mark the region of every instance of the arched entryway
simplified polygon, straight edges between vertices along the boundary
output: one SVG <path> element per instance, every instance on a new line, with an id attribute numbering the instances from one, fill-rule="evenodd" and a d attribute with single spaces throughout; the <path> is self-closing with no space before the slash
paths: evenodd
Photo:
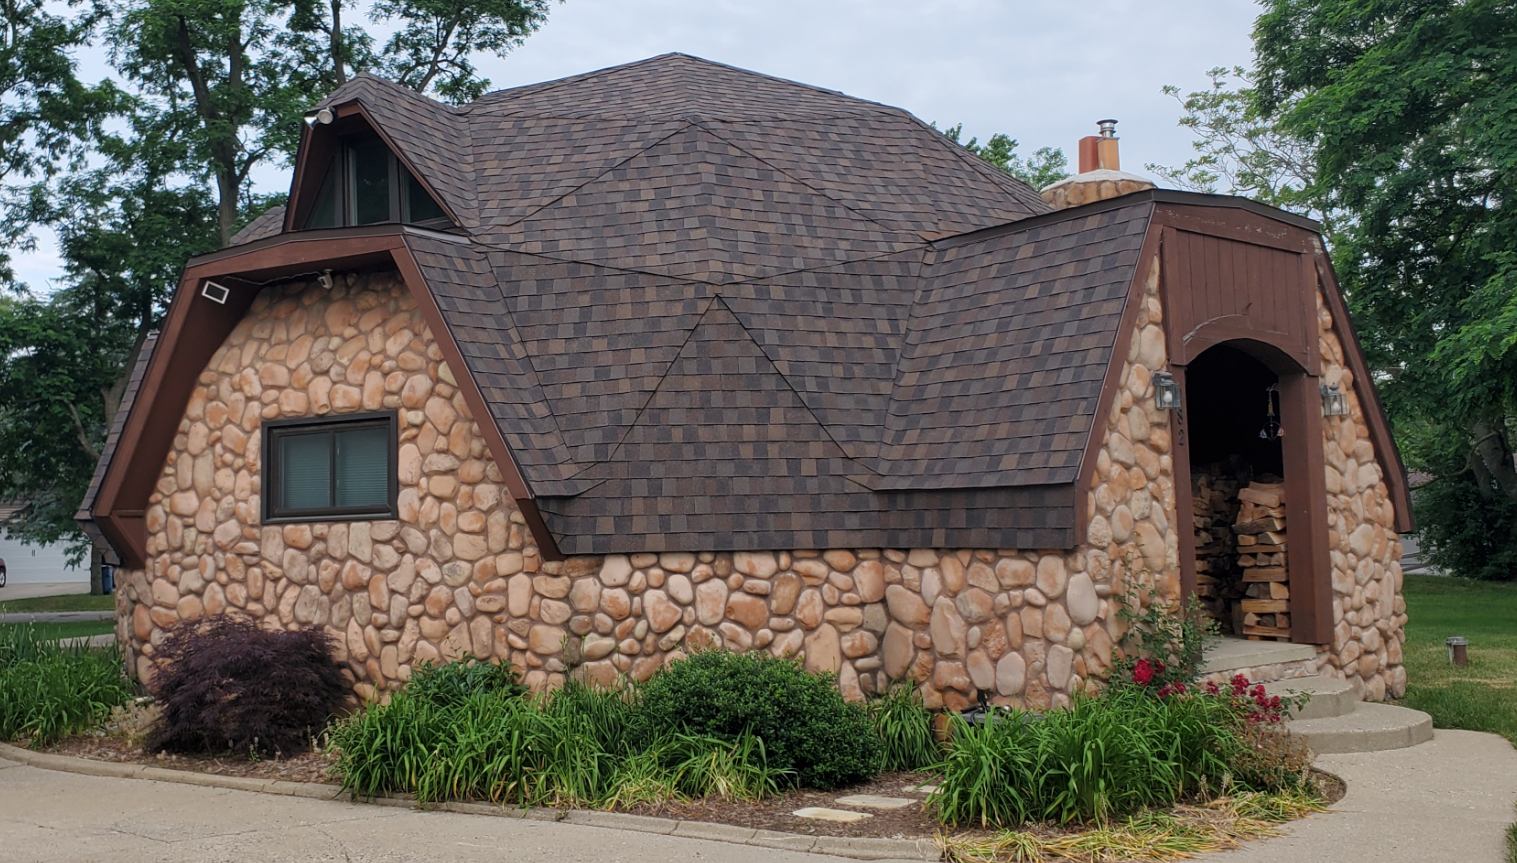
<path id="1" fill-rule="evenodd" d="M 1223 343 L 1206 350 L 1187 366 L 1184 402 L 1188 405 L 1189 461 L 1195 535 L 1196 591 L 1203 607 L 1224 632 L 1237 636 L 1288 637 L 1290 630 L 1288 571 L 1284 557 L 1287 528 L 1284 503 L 1284 471 L 1280 417 L 1279 376 L 1262 362 L 1235 347 Z"/>
<path id="2" fill-rule="evenodd" d="M 1177 498 L 1192 518 L 1193 542 L 1180 550 L 1182 577 L 1186 590 L 1194 592 L 1225 634 L 1248 638 L 1321 644 L 1331 625 L 1331 581 L 1325 558 L 1325 494 L 1321 455 L 1321 400 L 1316 379 L 1281 350 L 1261 341 L 1234 339 L 1207 346 L 1174 372 L 1184 391 L 1176 451 Z"/>

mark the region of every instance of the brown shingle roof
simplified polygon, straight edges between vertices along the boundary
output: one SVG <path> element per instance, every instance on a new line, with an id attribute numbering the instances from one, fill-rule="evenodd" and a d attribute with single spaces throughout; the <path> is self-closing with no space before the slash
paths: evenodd
<path id="1" fill-rule="evenodd" d="M 491 95 L 462 108 L 442 106 L 367 75 L 353 79 L 326 103 L 357 103 L 460 218 L 466 237 L 408 235 L 406 241 L 553 535 L 564 552 L 852 546 L 1068 547 L 1074 542 L 1074 483 L 1152 206 L 1146 202 L 1061 219 L 1025 184 L 993 169 L 902 110 L 679 54 Z M 1009 224 L 1010 228 L 937 249 L 931 240 Z"/>

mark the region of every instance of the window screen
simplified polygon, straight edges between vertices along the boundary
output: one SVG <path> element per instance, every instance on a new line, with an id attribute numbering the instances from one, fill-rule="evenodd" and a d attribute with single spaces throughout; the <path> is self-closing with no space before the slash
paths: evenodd
<path id="1" fill-rule="evenodd" d="M 380 517 L 393 517 L 396 482 L 395 421 L 394 414 L 362 414 L 342 420 L 272 422 L 265 425 L 265 452 L 269 454 L 265 485 L 267 500 L 265 520 L 281 520 Z"/>
<path id="2" fill-rule="evenodd" d="M 361 225 L 392 220 L 390 189 L 390 155 L 387 147 L 380 140 L 370 140 L 354 144 L 349 151 L 353 190 L 353 224 Z"/>

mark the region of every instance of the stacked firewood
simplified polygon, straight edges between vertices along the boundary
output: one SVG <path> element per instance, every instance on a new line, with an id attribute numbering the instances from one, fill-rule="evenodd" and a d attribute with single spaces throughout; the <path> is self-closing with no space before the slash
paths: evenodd
<path id="1" fill-rule="evenodd" d="M 1207 614 L 1220 622 L 1230 623 L 1230 606 L 1244 595 L 1237 568 L 1237 549 L 1236 534 L 1231 529 L 1237 518 L 1239 482 L 1220 469 L 1196 468 L 1192 474 L 1192 502 L 1198 597 Z"/>
<path id="2" fill-rule="evenodd" d="M 1234 632 L 1255 639 L 1271 637 L 1287 641 L 1290 636 L 1290 610 L 1286 551 L 1287 547 L 1283 483 L 1273 477 L 1261 477 L 1262 481 L 1250 482 L 1247 487 L 1237 491 L 1238 513 L 1232 529 L 1236 537 L 1237 565 L 1242 571 L 1242 596 L 1233 607 Z"/>

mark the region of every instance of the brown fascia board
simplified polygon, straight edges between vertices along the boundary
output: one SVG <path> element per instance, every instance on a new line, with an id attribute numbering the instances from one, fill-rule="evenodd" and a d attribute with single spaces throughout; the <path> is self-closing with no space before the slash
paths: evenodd
<path id="1" fill-rule="evenodd" d="M 443 211 L 455 226 L 464 224 L 448 203 L 435 192 L 428 177 L 417 169 L 389 135 L 364 107 L 356 95 L 352 100 L 331 107 L 337 117 L 332 125 L 318 128 L 303 124 L 288 200 L 283 228 L 283 232 L 293 232 L 304 222 L 319 191 L 318 183 L 324 180 L 324 175 L 312 169 L 312 164 L 320 165 L 328 162 L 335 152 L 338 138 L 346 130 L 338 128 L 340 121 L 350 118 L 359 118 L 383 141 L 393 155 L 406 167 Z"/>
<path id="2" fill-rule="evenodd" d="M 933 240 L 931 244 L 935 249 L 944 249 L 1023 231 L 1043 225 L 1077 218 L 1147 202 L 1192 207 L 1205 207 L 1244 211 L 1317 234 L 1322 230 L 1319 222 L 1242 197 L 1159 189 L 1148 189 L 1088 204 L 1063 209 L 999 225 Z"/>
<path id="3" fill-rule="evenodd" d="M 493 421 L 485 402 L 405 243 L 405 235 L 419 229 L 395 225 L 286 234 L 195 258 L 188 263 L 167 314 L 159 340 L 98 493 L 92 514 L 103 535 L 129 566 L 143 566 L 146 560 L 145 512 L 188 401 L 202 369 L 243 316 L 264 282 L 330 269 L 395 267 L 417 300 L 450 367 L 460 370 L 460 390 L 486 437 L 487 444 L 545 559 L 558 559 L 559 551 L 536 509 L 531 490 Z M 225 306 L 197 296 L 205 279 L 246 283 L 248 290 L 233 290 Z M 458 241 L 458 236 L 421 232 Z"/>

